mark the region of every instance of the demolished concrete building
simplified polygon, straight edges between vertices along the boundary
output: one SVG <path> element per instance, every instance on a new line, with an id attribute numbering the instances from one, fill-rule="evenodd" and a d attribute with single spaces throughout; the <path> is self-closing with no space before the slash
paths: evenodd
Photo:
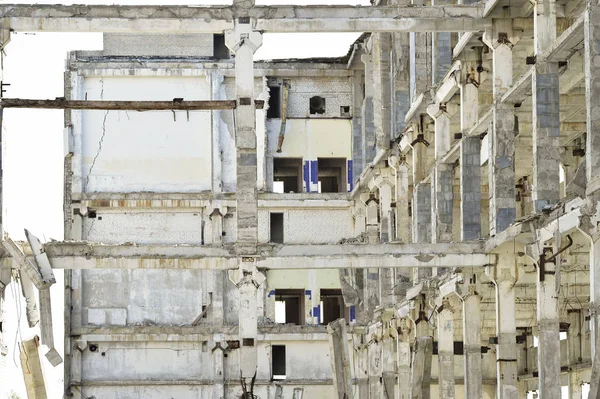
<path id="1" fill-rule="evenodd" d="M 596 0 L 517 0 L 455 1 L 381 0 L 370 6 L 255 6 L 253 0 L 237 0 L 225 7 L 0 5 L 3 45 L 14 31 L 105 31 L 102 52 L 72 51 L 67 62 L 64 100 L 2 99 L 2 107 L 65 108 L 65 241 L 22 248 L 32 258 L 13 250 L 3 267 L 26 268 L 30 259 L 43 270 L 44 254 L 52 268 L 65 270 L 65 398 L 131 398 L 524 398 L 534 390 L 544 399 L 560 398 L 564 386 L 570 398 L 582 398 L 587 383 L 590 398 L 598 397 L 600 378 L 599 325 L 600 278 L 600 85 L 600 6 Z M 253 61 L 253 55 L 269 32 L 365 32 L 342 58 Z"/>

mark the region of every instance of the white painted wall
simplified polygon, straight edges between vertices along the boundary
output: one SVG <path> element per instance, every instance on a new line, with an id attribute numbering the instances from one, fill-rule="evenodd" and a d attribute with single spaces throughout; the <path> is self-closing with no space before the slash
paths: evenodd
<path id="1" fill-rule="evenodd" d="M 192 111 L 188 113 L 184 111 L 173 112 L 169 111 L 143 112 L 117 111 L 84 111 L 82 115 L 82 171 L 84 191 L 123 192 L 149 191 L 156 192 L 191 192 L 211 189 L 211 162 L 212 120 L 210 111 Z M 211 95 L 210 77 L 141 77 L 85 77 L 81 95 L 89 100 L 171 100 L 178 97 L 187 100 L 209 100 Z"/>

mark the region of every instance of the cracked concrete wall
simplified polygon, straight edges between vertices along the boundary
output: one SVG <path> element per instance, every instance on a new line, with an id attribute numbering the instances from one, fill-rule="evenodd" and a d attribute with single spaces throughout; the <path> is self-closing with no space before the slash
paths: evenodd
<path id="1" fill-rule="evenodd" d="M 144 191 L 165 192 L 182 192 L 211 190 L 211 113 L 206 111 L 146 112 L 142 113 L 122 111 L 82 111 L 81 127 L 84 132 L 81 143 L 83 191 L 126 192 Z M 174 77 L 155 78 L 139 77 L 125 78 L 103 77 L 86 77 L 82 89 L 87 100 L 169 100 L 180 97 L 190 100 L 209 100 L 211 91 L 209 77 L 194 78 Z"/>

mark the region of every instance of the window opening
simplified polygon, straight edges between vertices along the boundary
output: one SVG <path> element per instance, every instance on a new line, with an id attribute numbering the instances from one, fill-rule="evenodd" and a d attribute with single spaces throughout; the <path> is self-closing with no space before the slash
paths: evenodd
<path id="1" fill-rule="evenodd" d="M 225 43 L 225 34 L 215 34 L 213 37 L 213 55 L 215 59 L 230 59 L 230 53 L 228 48 Z"/>
<path id="2" fill-rule="evenodd" d="M 277 243 L 284 243 L 284 222 L 283 213 L 270 213 L 270 242 Z"/>
<path id="3" fill-rule="evenodd" d="M 312 96 L 309 101 L 310 109 L 310 113 L 311 115 L 320 114 L 324 114 L 325 112 L 326 102 L 325 98 L 318 96 Z"/>
<path id="4" fill-rule="evenodd" d="M 272 380 L 281 380 L 286 379 L 286 350 L 285 345 L 271 345 L 272 352 L 271 356 L 272 364 Z"/>
<path id="5" fill-rule="evenodd" d="M 347 160 L 344 158 L 318 158 L 318 171 L 319 193 L 334 193 L 345 192 L 347 187 L 346 179 L 347 169 Z"/>
<path id="6" fill-rule="evenodd" d="M 275 291 L 275 322 L 281 324 L 292 324 L 299 325 L 304 324 L 304 289 L 280 289 Z"/>
<path id="7" fill-rule="evenodd" d="M 302 192 L 303 178 L 302 158 L 273 158 L 273 176 L 274 181 L 273 188 L 273 192 L 286 193 L 298 193 Z"/>
<path id="8" fill-rule="evenodd" d="M 349 319 L 349 309 L 346 309 L 344 302 L 342 293 L 340 289 L 321 289 L 320 291 L 321 307 L 320 324 L 326 325 L 340 318 L 345 318 L 347 322 Z"/>
<path id="9" fill-rule="evenodd" d="M 269 107 L 267 111 L 267 118 L 281 118 L 281 86 L 269 86 Z"/>

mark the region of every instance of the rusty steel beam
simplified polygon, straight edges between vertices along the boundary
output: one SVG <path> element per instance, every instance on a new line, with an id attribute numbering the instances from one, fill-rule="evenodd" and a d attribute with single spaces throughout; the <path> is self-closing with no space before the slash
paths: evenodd
<path id="1" fill-rule="evenodd" d="M 3 98 L 0 102 L 0 107 L 5 108 L 28 108 L 51 109 L 99 110 L 123 110 L 146 111 L 175 110 L 227 110 L 236 108 L 236 100 L 188 101 L 179 100 L 167 101 L 99 101 L 77 100 L 68 100 L 60 98 L 52 100 L 43 100 L 12 98 Z M 263 109 L 264 105 L 264 100 L 255 100 L 256 108 Z"/>

